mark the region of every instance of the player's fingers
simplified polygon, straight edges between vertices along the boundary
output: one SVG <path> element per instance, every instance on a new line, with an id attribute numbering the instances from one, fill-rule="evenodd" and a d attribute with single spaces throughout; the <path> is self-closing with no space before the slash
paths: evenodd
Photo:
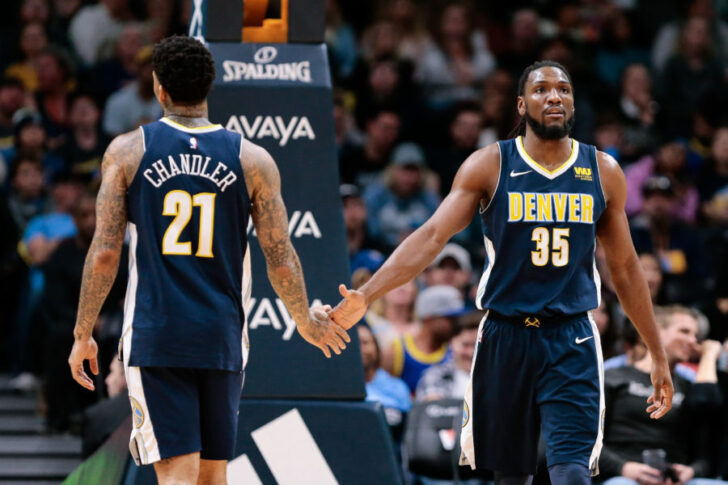
<path id="1" fill-rule="evenodd" d="M 332 309 L 331 305 L 325 304 L 320 307 L 321 309 L 322 310 L 327 313 L 331 311 Z"/>
<path id="2" fill-rule="evenodd" d="M 82 386 L 87 389 L 93 391 L 94 389 L 94 385 L 90 378 L 86 375 L 85 371 L 81 368 L 77 368 L 73 373 L 74 380 Z"/>
<path id="3" fill-rule="evenodd" d="M 346 298 L 349 294 L 349 291 L 344 284 L 340 284 L 339 289 L 339 291 L 342 297 Z"/>
<path id="4" fill-rule="evenodd" d="M 346 345 L 341 337 L 339 337 L 337 333 L 332 333 L 329 341 L 333 341 L 336 345 L 336 346 L 342 350 L 346 349 Z"/>
<path id="5" fill-rule="evenodd" d="M 331 354 L 327 346 L 323 344 L 319 345 L 317 345 L 327 358 L 331 358 Z"/>
<path id="6" fill-rule="evenodd" d="M 351 339 L 347 331 L 342 328 L 338 324 L 334 323 L 332 326 L 333 330 L 347 343 L 351 341 Z"/>
<path id="7" fill-rule="evenodd" d="M 654 395 L 650 395 L 647 400 L 648 404 L 649 403 L 653 402 L 654 398 Z"/>
<path id="8" fill-rule="evenodd" d="M 98 375 L 99 371 L 98 366 L 98 361 L 96 357 L 89 359 L 89 364 L 91 372 L 95 375 Z"/>
<path id="9" fill-rule="evenodd" d="M 333 351 L 336 355 L 340 355 L 341 354 L 341 350 L 335 343 L 335 342 L 330 341 L 326 343 L 328 344 L 328 345 Z"/>

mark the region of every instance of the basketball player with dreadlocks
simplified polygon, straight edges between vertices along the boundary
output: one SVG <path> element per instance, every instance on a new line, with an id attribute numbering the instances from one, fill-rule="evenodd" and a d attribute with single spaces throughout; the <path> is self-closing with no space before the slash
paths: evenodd
<path id="1" fill-rule="evenodd" d="M 521 119 L 517 138 L 500 141 L 473 153 L 460 167 L 448 196 L 429 220 L 405 240 L 367 283 L 358 290 L 339 287 L 344 299 L 333 309 L 332 318 L 346 329 L 360 320 L 369 303 L 413 278 L 429 264 L 453 235 L 465 228 L 478 210 L 483 224 L 486 264 L 478 289 L 476 304 L 487 312 L 480 325 L 478 342 L 464 404 L 461 444 L 461 464 L 494 471 L 497 485 L 529 485 L 536 470 L 538 434 L 545 437 L 550 478 L 554 485 L 578 485 L 591 483 L 591 476 L 597 475 L 604 420 L 603 370 L 599 334 L 590 312 L 599 305 L 600 281 L 593 258 L 597 239 L 605 251 L 611 277 L 622 305 L 644 339 L 654 362 L 651 375 L 654 390 L 645 409 L 656 420 L 671 409 L 673 390 L 667 359 L 658 337 L 648 289 L 631 240 L 625 213 L 626 183 L 620 167 L 612 157 L 570 137 L 575 113 L 572 80 L 563 65 L 543 60 L 526 68 L 519 80 L 517 106 Z"/>

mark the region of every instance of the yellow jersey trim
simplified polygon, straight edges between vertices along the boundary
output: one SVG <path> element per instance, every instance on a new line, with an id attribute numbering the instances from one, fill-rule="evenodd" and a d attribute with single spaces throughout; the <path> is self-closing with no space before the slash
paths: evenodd
<path id="1" fill-rule="evenodd" d="M 173 127 L 189 133 L 201 133 L 219 130 L 223 127 L 219 124 L 213 124 L 197 127 L 189 127 L 176 122 L 166 117 L 164 117 L 159 120 Z"/>
<path id="2" fill-rule="evenodd" d="M 449 346 L 445 343 L 441 348 L 431 353 L 427 353 L 422 351 L 416 347 L 412 334 L 406 334 L 403 339 L 406 350 L 414 359 L 423 364 L 435 364 L 440 362 L 445 356 Z"/>
<path id="3" fill-rule="evenodd" d="M 572 148 L 571 153 L 567 160 L 557 168 L 553 170 L 550 170 L 541 165 L 530 156 L 525 149 L 522 136 L 518 136 L 516 139 L 516 147 L 523 160 L 536 171 L 550 179 L 552 179 L 562 174 L 575 163 L 578 155 L 578 146 L 579 144 L 575 139 L 571 138 Z"/>

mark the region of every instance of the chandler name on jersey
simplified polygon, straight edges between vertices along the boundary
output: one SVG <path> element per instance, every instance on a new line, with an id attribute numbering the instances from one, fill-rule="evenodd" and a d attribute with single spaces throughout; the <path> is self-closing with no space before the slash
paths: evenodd
<path id="1" fill-rule="evenodd" d="M 599 303 L 600 282 L 594 259 L 597 222 L 606 205 L 600 181 L 595 148 L 572 140 L 572 151 L 567 161 L 554 171 L 547 170 L 526 153 L 522 138 L 518 138 L 499 142 L 500 156 L 500 173 L 497 187 L 488 206 L 481 214 L 486 252 L 486 265 L 479 284 L 477 302 L 480 309 L 490 309 L 507 316 L 540 316 L 547 317 L 576 314 L 596 308 Z"/>
<path id="2" fill-rule="evenodd" d="M 195 128 L 186 127 L 166 118 L 140 127 L 144 138 L 144 154 L 136 174 L 127 191 L 130 274 L 124 311 L 123 356 L 128 366 L 173 367 L 216 369 L 239 372 L 243 368 L 247 352 L 247 339 L 245 325 L 245 300 L 251 295 L 250 264 L 246 232 L 250 210 L 250 202 L 240 160 L 242 137 L 217 125 Z"/>

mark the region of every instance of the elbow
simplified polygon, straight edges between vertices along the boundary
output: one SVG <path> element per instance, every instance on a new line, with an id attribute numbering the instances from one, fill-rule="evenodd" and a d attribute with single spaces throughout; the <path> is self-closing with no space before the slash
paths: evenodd
<path id="1" fill-rule="evenodd" d="M 94 253 L 92 261 L 95 268 L 104 271 L 115 271 L 118 269 L 120 257 L 120 251 L 112 249 L 102 249 Z"/>

